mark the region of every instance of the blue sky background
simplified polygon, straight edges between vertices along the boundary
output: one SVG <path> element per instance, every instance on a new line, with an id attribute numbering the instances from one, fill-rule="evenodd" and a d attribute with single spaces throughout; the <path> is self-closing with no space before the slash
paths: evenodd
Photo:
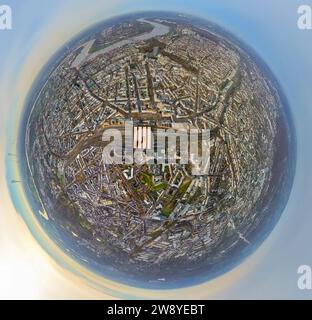
<path id="1" fill-rule="evenodd" d="M 312 4 L 312 0 L 187 0 L 183 1 L 169 0 L 44 0 L 0 0 L 0 4 L 9 4 L 13 11 L 13 30 L 0 32 L 0 154 L 2 159 L 0 170 L 6 171 L 5 158 L 8 150 L 14 150 L 19 118 L 25 97 L 34 78 L 53 53 L 80 31 L 96 22 L 112 16 L 133 11 L 146 10 L 170 10 L 194 14 L 215 22 L 229 30 L 253 48 L 269 66 L 279 81 L 288 99 L 294 119 L 298 143 L 297 168 L 293 190 L 287 207 L 275 229 L 262 246 L 229 276 L 226 275 L 215 283 L 199 287 L 195 292 L 199 298 L 312 298 L 312 291 L 302 291 L 297 288 L 297 267 L 303 264 L 312 265 L 312 214 L 310 200 L 312 196 L 312 164 L 311 160 L 312 118 L 312 30 L 302 31 L 297 28 L 297 10 L 300 4 Z M 48 297 L 59 298 L 109 298 L 83 283 L 77 287 L 76 278 L 70 278 L 66 272 L 53 263 L 30 236 L 26 226 L 16 213 L 11 203 L 5 180 L 1 174 L 0 191 L 3 198 L 0 206 L 0 297 L 8 297 L 44 298 Z M 174 297 L 192 296 L 192 290 L 186 292 L 174 292 Z M 16 263 L 25 267 L 23 272 L 15 268 Z M 32 277 L 32 281 L 25 282 L 26 277 Z"/>

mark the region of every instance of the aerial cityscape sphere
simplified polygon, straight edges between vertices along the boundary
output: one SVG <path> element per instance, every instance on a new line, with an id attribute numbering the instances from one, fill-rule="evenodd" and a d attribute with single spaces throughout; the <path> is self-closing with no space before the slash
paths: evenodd
<path id="1" fill-rule="evenodd" d="M 291 120 L 286 100 L 276 80 L 268 68 L 250 48 L 216 25 L 195 17 L 174 13 L 148 12 L 122 16 L 105 21 L 80 34 L 54 56 L 41 73 L 30 94 L 21 131 L 26 187 L 37 218 L 51 239 L 71 257 L 97 274 L 120 282 L 143 287 L 181 287 L 206 281 L 231 269 L 257 248 L 274 228 L 288 200 L 294 173 L 295 143 Z"/>

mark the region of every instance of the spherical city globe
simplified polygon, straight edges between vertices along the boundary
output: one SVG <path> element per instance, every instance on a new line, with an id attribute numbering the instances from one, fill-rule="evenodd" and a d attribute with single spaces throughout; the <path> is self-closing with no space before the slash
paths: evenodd
<path id="1" fill-rule="evenodd" d="M 26 110 L 22 135 L 25 142 L 23 151 L 26 168 L 27 185 L 38 219 L 50 237 L 70 256 L 96 273 L 117 281 L 143 287 L 180 287 L 205 281 L 225 272 L 241 261 L 263 241 L 277 222 L 287 202 L 293 179 L 295 147 L 291 121 L 286 101 L 276 81 L 266 66 L 249 48 L 215 25 L 194 17 L 178 14 L 149 12 L 118 17 L 97 25 L 80 35 L 55 55 L 43 71 L 33 89 Z"/>

